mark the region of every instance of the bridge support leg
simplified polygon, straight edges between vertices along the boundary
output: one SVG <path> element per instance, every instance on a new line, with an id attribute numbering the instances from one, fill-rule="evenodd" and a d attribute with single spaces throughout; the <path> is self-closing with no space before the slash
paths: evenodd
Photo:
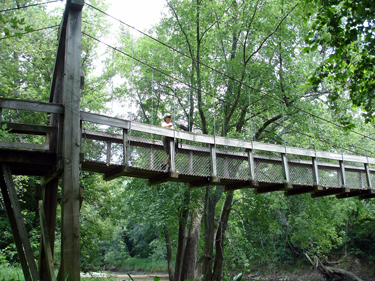
<path id="1" fill-rule="evenodd" d="M 1 164 L 0 175 L 0 185 L 7 211 L 15 242 L 20 259 L 25 278 L 25 280 L 29 281 L 34 280 L 40 280 L 39 275 L 32 251 L 28 235 L 21 211 L 17 195 L 10 170 L 8 166 L 4 164 Z"/>
<path id="2" fill-rule="evenodd" d="M 62 97 L 65 110 L 64 116 L 62 150 L 63 160 L 62 185 L 62 212 L 61 219 L 62 223 L 61 244 L 61 264 L 58 276 L 59 281 L 80 281 L 80 227 L 79 223 L 80 211 L 80 193 L 79 182 L 80 160 L 81 141 L 80 128 L 80 115 L 81 61 L 81 32 L 82 10 L 84 4 L 84 0 L 69 0 L 67 4 L 65 13 L 66 17 L 66 32 L 65 36 L 64 63 L 63 91 Z"/>
<path id="3" fill-rule="evenodd" d="M 47 183 L 44 189 L 43 205 L 45 216 L 45 223 L 48 230 L 48 234 L 52 259 L 53 259 L 54 253 L 55 232 L 56 220 L 57 194 L 58 196 L 58 178 L 55 178 L 48 183 Z M 51 280 L 51 275 L 49 270 L 50 262 L 46 256 L 46 246 L 42 238 L 40 242 L 39 263 L 39 269 L 41 280 Z"/>

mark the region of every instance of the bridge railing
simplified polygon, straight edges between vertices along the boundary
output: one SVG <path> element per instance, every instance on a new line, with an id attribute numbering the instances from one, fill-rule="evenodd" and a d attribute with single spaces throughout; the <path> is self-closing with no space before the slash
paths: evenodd
<path id="1" fill-rule="evenodd" d="M 113 132 L 113 124 L 107 124 L 109 133 L 83 129 L 83 137 L 105 143 L 107 148 L 114 149 L 109 143 L 118 144 L 115 154 L 105 150 L 96 158 L 92 160 L 124 165 L 145 170 L 162 171 L 167 155 L 163 146 L 163 137 L 167 136 L 178 143 L 176 156 L 172 158 L 174 171 L 180 174 L 205 177 L 215 177 L 230 180 L 254 180 L 260 183 L 289 183 L 293 185 L 317 186 L 359 189 L 368 189 L 375 185 L 374 177 L 375 169 L 370 166 L 375 164 L 375 158 L 335 153 L 248 141 L 193 133 L 168 129 L 136 122 L 125 121 L 119 128 L 124 130 L 122 134 Z M 172 144 L 172 150 L 176 147 Z"/>
<path id="2" fill-rule="evenodd" d="M 217 178 L 226 183 L 231 180 L 244 181 L 253 181 L 259 183 L 276 183 L 306 186 L 345 187 L 353 189 L 368 189 L 375 186 L 375 158 L 322 151 L 262 143 L 244 140 L 199 134 L 163 128 L 156 126 L 85 112 L 81 112 L 82 130 L 82 151 L 86 160 L 137 168 L 141 170 L 162 172 L 167 155 L 163 146 L 163 137 L 169 137 L 172 143 L 170 152 L 172 163 L 171 172 L 189 176 Z M 6 123 L 7 127 L 12 129 L 10 133 L 42 135 L 46 136 L 45 143 L 24 143 L 7 142 L 0 139 L 0 147 L 5 148 L 44 150 L 49 150 L 48 135 L 53 132 L 58 132 L 58 127 L 45 125 Z M 0 114 L 4 108 L 15 110 L 25 110 L 33 112 L 43 112 L 49 114 L 64 114 L 64 109 L 62 105 L 56 104 L 6 99 L 0 98 Z M 174 144 L 175 140 L 179 141 L 177 153 L 175 157 Z"/>

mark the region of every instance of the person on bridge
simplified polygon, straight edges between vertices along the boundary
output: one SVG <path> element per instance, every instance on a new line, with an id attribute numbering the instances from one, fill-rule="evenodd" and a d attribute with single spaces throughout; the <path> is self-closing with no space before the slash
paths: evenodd
<path id="1" fill-rule="evenodd" d="M 167 167 L 168 165 L 168 172 L 170 169 L 170 140 L 174 138 L 163 136 L 163 142 L 164 148 L 168 156 L 167 157 L 165 164 L 162 164 L 162 170 L 165 170 Z M 174 129 L 173 123 L 171 121 L 172 116 L 170 113 L 166 113 L 164 116 L 164 120 L 161 124 L 161 127 L 172 129 Z M 176 156 L 178 146 L 176 141 L 175 150 L 175 154 Z"/>

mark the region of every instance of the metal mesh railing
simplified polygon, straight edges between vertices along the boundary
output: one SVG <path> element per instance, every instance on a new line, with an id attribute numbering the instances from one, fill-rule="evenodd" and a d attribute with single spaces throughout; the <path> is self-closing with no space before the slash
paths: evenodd
<path id="1" fill-rule="evenodd" d="M 294 184 L 305 185 L 313 185 L 313 169 L 311 160 L 309 164 L 306 160 L 306 162 L 299 161 L 301 162 L 289 162 L 290 183 Z"/>
<path id="2" fill-rule="evenodd" d="M 164 171 L 168 155 L 164 148 L 163 141 L 163 136 L 132 130 L 128 134 L 128 164 L 132 167 L 153 171 Z M 124 157 L 122 129 L 114 130 L 108 127 L 97 126 L 95 133 L 87 129 L 83 131 L 82 151 L 88 160 L 120 165 L 124 163 Z M 211 150 L 209 144 L 184 140 L 180 140 L 176 148 L 175 163 L 176 171 L 184 175 L 210 177 L 213 172 Z M 217 176 L 223 179 L 246 180 L 250 178 L 250 170 L 248 154 L 245 148 L 216 145 L 216 166 Z M 254 178 L 261 183 L 285 183 L 284 169 L 280 152 L 258 151 L 253 151 L 254 161 Z M 309 156 L 288 155 L 288 163 L 290 183 L 294 185 L 314 185 L 313 163 Z M 322 186 L 334 188 L 343 187 L 340 164 L 338 160 L 326 159 L 317 159 L 318 164 L 319 182 Z M 352 189 L 368 188 L 366 173 L 363 164 L 347 162 L 345 166 L 345 176 L 346 186 Z M 375 186 L 375 171 L 370 170 L 372 186 Z"/>
<path id="3" fill-rule="evenodd" d="M 229 147 L 217 146 L 216 156 L 217 170 L 217 175 L 222 178 L 229 179 L 240 179 L 244 180 L 249 178 L 249 166 L 247 157 L 247 153 L 244 149 L 240 148 Z"/>
<path id="4" fill-rule="evenodd" d="M 255 167 L 255 178 L 260 182 L 281 183 L 285 182 L 284 181 L 284 175 L 282 163 L 280 157 L 280 161 L 274 160 L 267 158 L 258 157 L 254 159 Z"/>

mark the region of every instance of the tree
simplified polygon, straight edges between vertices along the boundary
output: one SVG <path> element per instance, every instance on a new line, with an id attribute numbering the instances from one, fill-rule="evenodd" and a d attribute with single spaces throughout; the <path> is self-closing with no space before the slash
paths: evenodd
<path id="1" fill-rule="evenodd" d="M 375 59 L 375 42 L 374 37 L 375 27 L 375 5 L 373 1 L 365 0 L 356 1 L 350 0 L 319 0 L 307 3 L 306 13 L 307 19 L 313 22 L 312 29 L 305 39 L 308 46 L 304 48 L 306 52 L 320 51 L 321 57 L 321 63 L 309 80 L 309 84 L 315 89 L 321 88 L 329 91 L 328 97 L 330 102 L 330 107 L 338 112 L 343 104 L 339 101 L 342 98 L 352 104 L 353 107 L 359 107 L 367 122 L 373 122 L 375 117 L 375 103 L 374 99 L 375 95 L 374 71 Z M 353 127 L 351 122 L 341 122 L 348 127 Z"/>

